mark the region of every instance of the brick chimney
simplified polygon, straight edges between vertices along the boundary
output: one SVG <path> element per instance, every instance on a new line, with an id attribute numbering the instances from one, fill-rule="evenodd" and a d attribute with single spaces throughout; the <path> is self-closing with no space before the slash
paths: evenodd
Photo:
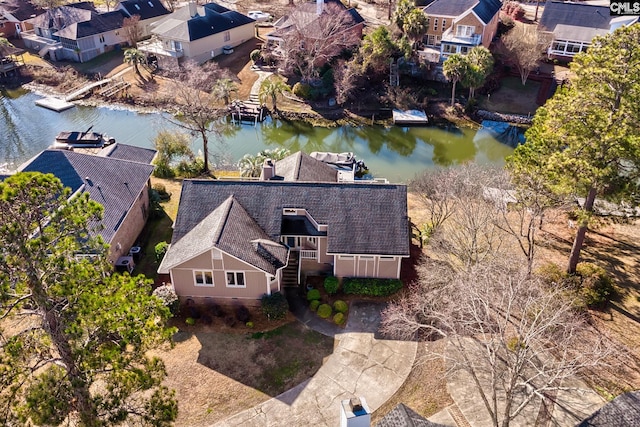
<path id="1" fill-rule="evenodd" d="M 363 396 L 359 398 L 355 397 L 348 400 L 343 400 L 341 403 L 341 416 L 340 427 L 371 427 L 371 418 L 370 411 Z"/>
<path id="2" fill-rule="evenodd" d="M 262 171 L 260 176 L 260 180 L 267 181 L 265 180 L 270 180 L 276 176 L 275 163 L 272 159 L 265 159 L 265 160 L 262 167 Z"/>
<path id="3" fill-rule="evenodd" d="M 191 18 L 195 17 L 198 13 L 197 12 L 197 3 L 194 1 L 192 0 L 188 2 L 189 14 Z"/>
<path id="4" fill-rule="evenodd" d="M 323 0 L 316 0 L 317 9 L 316 12 L 319 17 L 322 14 L 324 2 Z"/>

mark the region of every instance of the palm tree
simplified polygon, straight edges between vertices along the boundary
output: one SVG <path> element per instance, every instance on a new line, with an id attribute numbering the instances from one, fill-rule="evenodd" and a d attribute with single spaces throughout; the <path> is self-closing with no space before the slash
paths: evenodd
<path id="1" fill-rule="evenodd" d="M 443 72 L 446 78 L 454 83 L 453 84 L 451 102 L 451 106 L 453 106 L 455 102 L 455 94 L 456 84 L 468 74 L 469 64 L 467 58 L 460 54 L 451 54 L 443 64 Z"/>
<path id="2" fill-rule="evenodd" d="M 232 80 L 228 78 L 217 79 L 213 87 L 211 94 L 216 97 L 222 98 L 224 102 L 225 106 L 229 105 L 232 92 L 237 92 L 238 88 L 237 84 Z"/>
<path id="3" fill-rule="evenodd" d="M 143 77 L 139 69 L 138 65 L 146 62 L 146 58 L 145 54 L 141 51 L 135 48 L 130 48 L 124 51 L 124 57 L 123 62 L 134 65 L 134 70 L 139 77 L 143 78 Z"/>
<path id="4" fill-rule="evenodd" d="M 291 88 L 280 78 L 267 78 L 261 83 L 259 91 L 259 98 L 261 103 L 266 103 L 266 100 L 270 98 L 271 99 L 274 111 L 277 111 L 277 98 L 281 95 L 286 92 L 291 92 Z"/>
<path id="5" fill-rule="evenodd" d="M 493 71 L 494 59 L 490 51 L 483 46 L 476 46 L 469 51 L 466 57 L 471 71 L 469 74 L 465 85 L 469 87 L 469 99 L 473 98 L 475 95 L 475 89 L 483 85 L 488 75 Z"/>

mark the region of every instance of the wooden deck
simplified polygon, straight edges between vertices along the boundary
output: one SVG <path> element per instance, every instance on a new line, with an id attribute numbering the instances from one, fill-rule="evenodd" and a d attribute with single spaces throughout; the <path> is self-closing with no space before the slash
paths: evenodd
<path id="1" fill-rule="evenodd" d="M 250 101 L 243 102 L 237 102 L 229 107 L 229 114 L 233 122 L 241 123 L 246 122 L 256 124 L 265 120 L 268 114 L 268 109 L 264 106 L 258 103 Z"/>

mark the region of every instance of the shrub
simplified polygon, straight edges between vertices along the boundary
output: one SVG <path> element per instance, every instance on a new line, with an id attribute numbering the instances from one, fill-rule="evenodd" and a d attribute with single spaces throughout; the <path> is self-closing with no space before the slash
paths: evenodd
<path id="1" fill-rule="evenodd" d="M 343 313 L 339 312 L 334 315 L 333 318 L 334 323 L 338 325 L 341 325 L 345 323 L 345 317 Z"/>
<path id="2" fill-rule="evenodd" d="M 333 309 L 337 312 L 342 313 L 346 313 L 348 310 L 348 304 L 344 301 L 340 300 L 336 300 L 333 305 Z"/>
<path id="3" fill-rule="evenodd" d="M 343 280 L 343 291 L 347 294 L 351 294 L 371 296 L 388 296 L 393 294 L 402 288 L 403 285 L 401 281 L 397 279 L 357 278 L 348 278 Z"/>
<path id="4" fill-rule="evenodd" d="M 171 194 L 167 192 L 165 185 L 161 184 L 162 183 L 158 183 L 153 185 L 153 190 L 155 190 L 158 194 L 161 201 L 167 201 L 171 198 Z"/>
<path id="5" fill-rule="evenodd" d="M 212 305 L 211 303 L 209 310 L 212 315 L 216 317 L 222 317 L 225 315 L 224 311 L 220 305 L 215 303 L 213 303 Z"/>
<path id="6" fill-rule="evenodd" d="M 226 316 L 224 320 L 226 325 L 230 327 L 234 327 L 236 323 L 236 320 L 234 316 Z"/>
<path id="7" fill-rule="evenodd" d="M 203 323 L 206 325 L 211 325 L 213 322 L 213 320 L 211 316 L 207 314 L 203 314 L 201 318 L 202 323 Z"/>
<path id="8" fill-rule="evenodd" d="M 178 314 L 179 306 L 179 299 L 177 295 L 173 286 L 169 285 L 157 287 L 153 292 L 153 295 L 160 299 L 164 306 L 168 307 L 172 315 Z"/>
<path id="9" fill-rule="evenodd" d="M 270 295 L 264 294 L 261 299 L 261 306 L 263 314 L 266 316 L 268 320 L 273 320 L 282 319 L 285 317 L 289 307 L 286 299 L 284 295 L 279 292 L 276 292 Z"/>
<path id="10" fill-rule="evenodd" d="M 293 94 L 303 99 L 307 100 L 311 99 L 312 93 L 312 87 L 308 84 L 299 82 L 294 85 L 292 90 Z"/>
<path id="11" fill-rule="evenodd" d="M 502 12 L 509 17 L 515 20 L 522 20 L 525 14 L 525 10 L 518 2 L 514 1 L 508 1 L 503 4 L 502 8 Z"/>
<path id="12" fill-rule="evenodd" d="M 237 320 L 243 323 L 247 323 L 249 321 L 250 317 L 250 313 L 247 307 L 241 305 L 236 308 L 236 316 Z"/>
<path id="13" fill-rule="evenodd" d="M 548 263 L 543 265 L 537 269 L 536 273 L 543 281 L 545 283 L 549 285 L 555 284 L 559 284 L 563 282 L 566 276 L 566 272 L 563 271 L 557 264 L 553 263 Z"/>
<path id="14" fill-rule="evenodd" d="M 190 326 L 194 325 L 196 322 L 196 320 L 195 319 L 191 317 L 187 317 L 185 321 L 186 324 Z"/>
<path id="15" fill-rule="evenodd" d="M 308 291 L 307 295 L 307 299 L 308 301 L 319 300 L 320 298 L 320 291 L 317 289 L 312 289 Z"/>
<path id="16" fill-rule="evenodd" d="M 153 171 L 153 176 L 160 178 L 171 178 L 175 177 L 175 172 L 168 163 L 164 162 L 159 162 L 155 164 L 155 167 Z"/>
<path id="17" fill-rule="evenodd" d="M 332 313 L 332 309 L 330 305 L 328 304 L 321 304 L 318 308 L 317 313 L 321 318 L 325 318 L 325 319 L 330 317 Z"/>
<path id="18" fill-rule="evenodd" d="M 254 63 L 257 62 L 262 59 L 262 55 L 260 50 L 258 49 L 254 49 L 250 54 L 250 58 Z"/>
<path id="19" fill-rule="evenodd" d="M 197 177 L 201 175 L 204 167 L 204 161 L 202 158 L 198 158 L 192 161 L 188 161 L 184 160 L 179 163 L 176 169 L 178 175 L 185 178 L 192 178 Z"/>
<path id="20" fill-rule="evenodd" d="M 332 295 L 338 292 L 339 283 L 338 279 L 334 276 L 330 276 L 325 278 L 324 283 L 324 288 L 327 293 L 327 294 Z"/>
<path id="21" fill-rule="evenodd" d="M 581 278 L 581 287 L 579 293 L 586 306 L 592 308 L 599 307 L 605 305 L 615 293 L 612 279 L 605 270 L 601 267 L 591 263 L 578 263 L 576 270 L 576 274 Z"/>
<path id="22" fill-rule="evenodd" d="M 318 300 L 312 300 L 310 303 L 310 310 L 315 312 L 318 308 L 320 304 L 320 301 Z"/>
<path id="23" fill-rule="evenodd" d="M 245 323 L 245 325 L 247 328 L 251 328 L 250 329 L 254 327 L 254 323 L 250 321 L 249 321 Z"/>
<path id="24" fill-rule="evenodd" d="M 161 262 L 168 249 L 169 244 L 167 242 L 163 241 L 155 245 L 154 249 L 156 261 Z"/>

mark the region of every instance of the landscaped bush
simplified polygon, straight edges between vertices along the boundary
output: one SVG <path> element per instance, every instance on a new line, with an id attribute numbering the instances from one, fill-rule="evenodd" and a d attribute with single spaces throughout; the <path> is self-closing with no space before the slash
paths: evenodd
<path id="1" fill-rule="evenodd" d="M 254 327 L 254 323 L 250 321 L 249 321 L 245 323 L 245 325 L 247 328 L 251 328 L 250 329 Z"/>
<path id="2" fill-rule="evenodd" d="M 317 313 L 321 318 L 325 318 L 325 319 L 330 317 L 332 313 L 332 309 L 330 305 L 328 304 L 321 304 L 318 308 Z"/>
<path id="3" fill-rule="evenodd" d="M 348 310 L 348 304 L 344 301 L 340 300 L 336 300 L 333 305 L 333 309 L 337 312 L 342 313 L 346 313 Z"/>
<path id="4" fill-rule="evenodd" d="M 155 162 L 155 167 L 153 172 L 153 176 L 160 178 L 171 178 L 175 177 L 175 172 L 171 166 L 168 163 L 164 162 L 157 162 L 156 164 Z"/>
<path id="5" fill-rule="evenodd" d="M 343 291 L 347 294 L 351 294 L 371 296 L 388 296 L 393 294 L 402 288 L 403 285 L 401 281 L 397 279 L 357 278 L 346 278 L 343 282 Z"/>
<path id="6" fill-rule="evenodd" d="M 236 320 L 234 316 L 228 315 L 230 316 L 226 316 L 224 320 L 226 325 L 229 327 L 234 327 L 236 323 Z"/>
<path id="7" fill-rule="evenodd" d="M 209 311 L 213 316 L 218 317 L 222 317 L 225 315 L 224 311 L 220 305 L 215 303 L 212 303 L 209 307 Z"/>
<path id="8" fill-rule="evenodd" d="M 204 167 L 204 161 L 202 158 L 198 158 L 192 161 L 188 161 L 184 160 L 179 163 L 176 169 L 177 173 L 180 177 L 189 178 L 193 178 L 197 177 L 201 175 Z"/>
<path id="9" fill-rule="evenodd" d="M 268 320 L 275 320 L 282 319 L 285 317 L 289 307 L 286 299 L 284 295 L 279 292 L 274 293 L 270 295 L 264 294 L 261 299 L 262 312 L 266 316 Z"/>
<path id="10" fill-rule="evenodd" d="M 254 49 L 250 54 L 250 58 L 254 63 L 257 62 L 262 59 L 262 55 L 260 50 L 258 49 Z"/>
<path id="11" fill-rule="evenodd" d="M 196 320 L 195 319 L 191 317 L 187 317 L 185 321 L 186 324 L 190 326 L 194 325 L 196 322 Z"/>
<path id="12" fill-rule="evenodd" d="M 579 263 L 576 269 L 576 273 L 581 279 L 581 284 L 580 295 L 586 306 L 591 308 L 600 307 L 606 304 L 615 293 L 612 279 L 605 270 L 601 267 L 591 263 Z"/>
<path id="13" fill-rule="evenodd" d="M 237 320 L 243 323 L 247 323 L 249 321 L 250 317 L 250 313 L 247 307 L 241 305 L 236 308 L 236 316 Z"/>
<path id="14" fill-rule="evenodd" d="M 168 249 L 169 244 L 166 242 L 162 241 L 155 245 L 154 249 L 156 261 L 161 262 Z"/>
<path id="15" fill-rule="evenodd" d="M 319 300 L 320 298 L 320 291 L 317 289 L 312 289 L 308 291 L 307 295 L 307 299 L 308 301 Z"/>
<path id="16" fill-rule="evenodd" d="M 172 315 L 178 314 L 179 306 L 179 299 L 175 291 L 173 286 L 168 285 L 157 287 L 153 292 L 153 295 L 162 300 L 163 305 L 168 307 Z"/>
<path id="17" fill-rule="evenodd" d="M 167 201 L 171 198 L 171 194 L 167 192 L 165 185 L 160 183 L 158 183 L 153 185 L 153 189 L 157 192 L 159 196 L 161 201 Z"/>
<path id="18" fill-rule="evenodd" d="M 332 295 L 338 292 L 339 283 L 338 279 L 334 276 L 329 276 L 324 279 L 324 288 L 327 293 L 327 294 Z"/>
<path id="19" fill-rule="evenodd" d="M 343 313 L 339 312 L 334 315 L 333 318 L 335 324 L 340 325 L 344 324 L 345 320 L 345 317 Z"/>
<path id="20" fill-rule="evenodd" d="M 303 99 L 307 100 L 311 99 L 312 91 L 312 87 L 308 84 L 299 82 L 294 85 L 292 90 L 293 94 Z"/>
<path id="21" fill-rule="evenodd" d="M 315 312 L 318 308 L 320 304 L 320 301 L 318 300 L 312 300 L 310 303 L 310 310 Z"/>

